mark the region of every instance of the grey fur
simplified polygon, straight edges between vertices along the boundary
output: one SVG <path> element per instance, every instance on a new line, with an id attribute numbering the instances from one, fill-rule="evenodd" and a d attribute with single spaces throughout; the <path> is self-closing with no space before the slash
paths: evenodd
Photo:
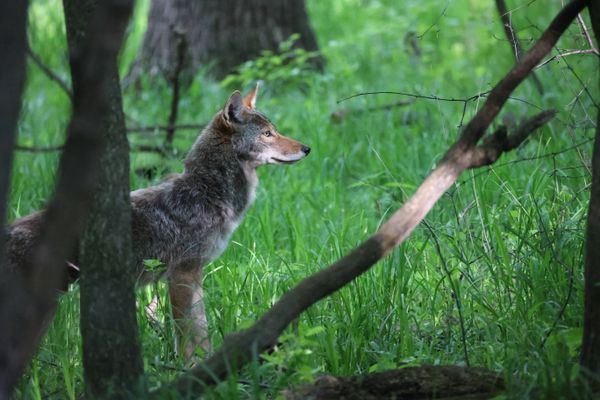
<path id="1" fill-rule="evenodd" d="M 248 98 L 242 99 L 240 93 L 235 91 L 224 107 L 198 137 L 186 159 L 184 172 L 171 177 L 156 186 L 131 192 L 133 248 L 140 270 L 140 283 L 145 284 L 158 278 L 153 274 L 143 270 L 143 259 L 157 259 L 166 264 L 173 314 L 178 324 L 179 349 L 189 357 L 194 353 L 196 345 L 206 350 L 210 347 L 207 330 L 207 322 L 202 299 L 201 274 L 202 267 L 219 256 L 225 249 L 230 237 L 254 199 L 258 182 L 256 167 L 268 163 L 291 163 L 304 158 L 310 149 L 279 134 L 268 119 L 248 106 L 253 103 Z M 9 228 L 8 250 L 10 267 L 18 270 L 29 256 L 38 236 L 44 211 L 16 220 Z M 256 96 L 255 91 L 248 96 Z"/>

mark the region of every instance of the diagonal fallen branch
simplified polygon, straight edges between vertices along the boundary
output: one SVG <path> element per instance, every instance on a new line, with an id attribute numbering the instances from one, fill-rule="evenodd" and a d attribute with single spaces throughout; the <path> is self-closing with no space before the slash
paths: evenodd
<path id="1" fill-rule="evenodd" d="M 449 149 L 439 164 L 412 196 L 377 232 L 354 250 L 337 262 L 305 279 L 289 291 L 252 326 L 245 330 L 226 336 L 222 347 L 212 356 L 176 380 L 170 388 L 182 394 L 200 393 L 204 385 L 215 383 L 227 376 L 231 370 L 240 368 L 255 355 L 272 347 L 283 330 L 306 309 L 358 277 L 405 240 L 431 209 L 436 202 L 466 169 L 480 167 L 495 162 L 502 153 L 513 149 L 523 142 L 531 132 L 552 118 L 556 111 L 545 111 L 527 120 L 509 135 L 502 127 L 478 145 L 485 132 L 499 112 L 511 93 L 529 74 L 536 65 L 552 48 L 579 12 L 588 4 L 590 0 L 574 0 L 562 9 L 536 43 L 491 91 L 484 105 L 465 127 L 456 143 Z"/>

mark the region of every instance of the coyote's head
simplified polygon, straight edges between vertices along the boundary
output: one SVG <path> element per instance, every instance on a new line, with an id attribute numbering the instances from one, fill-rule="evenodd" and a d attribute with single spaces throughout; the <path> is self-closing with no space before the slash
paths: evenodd
<path id="1" fill-rule="evenodd" d="M 236 91 L 230 96 L 223 109 L 216 117 L 220 126 L 219 132 L 227 137 L 231 144 L 233 149 L 239 158 L 255 166 L 267 164 L 290 164 L 301 160 L 309 154 L 311 148 L 279 133 L 274 125 L 266 116 L 255 109 L 258 88 L 258 84 L 245 98 L 241 96 L 240 92 Z"/>

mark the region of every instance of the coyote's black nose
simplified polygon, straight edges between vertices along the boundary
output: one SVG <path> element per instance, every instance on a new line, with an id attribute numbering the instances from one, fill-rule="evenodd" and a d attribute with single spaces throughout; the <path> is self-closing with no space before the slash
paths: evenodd
<path id="1" fill-rule="evenodd" d="M 305 146 L 303 145 L 301 150 L 307 155 L 310 153 L 311 149 L 307 146 Z"/>

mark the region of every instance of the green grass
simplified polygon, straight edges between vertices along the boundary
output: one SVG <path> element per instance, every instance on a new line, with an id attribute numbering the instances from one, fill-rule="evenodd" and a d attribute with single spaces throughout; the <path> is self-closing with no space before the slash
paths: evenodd
<path id="1" fill-rule="evenodd" d="M 504 372 L 509 386 L 507 397 L 576 398 L 592 397 L 583 383 L 575 381 L 583 311 L 582 274 L 585 219 L 590 185 L 589 161 L 595 114 L 593 101 L 598 102 L 598 67 L 593 56 L 575 56 L 551 63 L 536 71 L 547 92 L 541 97 L 529 80 L 518 88 L 510 101 L 504 109 L 519 118 L 539 111 L 533 105 L 558 108 L 559 116 L 519 149 L 501 158 L 495 166 L 465 173 L 425 219 L 431 230 L 422 224 L 406 243 L 353 283 L 310 309 L 300 318 L 298 335 L 287 331 L 281 347 L 214 389 L 210 398 L 272 398 L 282 389 L 310 381 L 319 373 L 352 374 L 393 368 L 406 363 L 465 364 L 464 341 L 470 364 Z M 204 281 L 213 345 L 219 346 L 225 334 L 247 327 L 297 281 L 335 261 L 367 237 L 414 191 L 458 134 L 464 103 L 420 100 L 406 107 L 364 113 L 359 110 L 403 99 L 390 95 L 360 97 L 337 105 L 339 99 L 363 91 L 400 91 L 462 99 L 490 89 L 514 62 L 491 1 L 465 0 L 450 2 L 339 0 L 332 2 L 308 1 L 309 12 L 328 66 L 325 75 L 310 74 L 299 84 L 266 81 L 257 105 L 277 124 L 280 131 L 313 147 L 312 155 L 298 165 L 261 168 L 257 199 L 224 255 L 206 268 Z M 63 297 L 55 321 L 18 390 L 17 398 L 76 399 L 83 390 L 77 287 Z M 186 366 L 174 354 L 173 334 L 164 283 L 138 290 L 140 331 L 149 386 L 158 387 L 177 375 Z M 69 99 L 31 63 L 19 129 L 19 144 L 44 146 L 61 144 L 70 114 Z M 10 217 L 22 216 L 42 207 L 51 195 L 58 154 L 18 153 L 14 164 Z M 69 76 L 60 4 L 43 0 L 33 0 L 28 34 L 33 48 L 65 80 Z M 171 92 L 163 81 L 147 79 L 140 92 L 126 91 L 124 99 L 129 125 L 166 123 Z M 206 122 L 225 101 L 230 91 L 201 74 L 183 95 L 178 122 Z M 179 130 L 175 143 L 180 155 L 164 162 L 149 154 L 132 153 L 132 171 L 141 166 L 154 166 L 161 176 L 149 181 L 131 173 L 132 188 L 145 187 L 182 168 L 180 161 L 198 133 Z M 512 13 L 526 47 L 558 10 L 558 3 L 533 2 Z M 130 30 L 131 36 L 122 55 L 121 72 L 133 58 L 143 31 L 147 2 L 141 2 Z M 559 44 L 560 49 L 586 46 L 574 24 Z M 157 293 L 161 300 L 158 324 L 149 322 L 142 309 Z M 420 35 L 421 59 L 410 53 L 404 38 L 409 31 Z M 160 143 L 160 135 L 132 136 L 132 143 Z M 485 98 L 467 104 L 465 122 L 479 109 Z M 343 107 L 349 112 L 340 123 L 331 122 L 330 113 Z M 466 333 L 461 336 L 459 304 Z M 581 92 L 583 82 L 590 92 Z"/>

